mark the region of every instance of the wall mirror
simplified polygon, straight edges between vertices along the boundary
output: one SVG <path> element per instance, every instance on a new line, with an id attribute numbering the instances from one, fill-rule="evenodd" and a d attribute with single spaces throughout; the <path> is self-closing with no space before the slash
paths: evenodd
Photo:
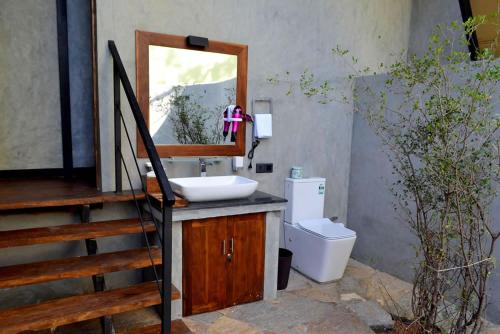
<path id="1" fill-rule="evenodd" d="M 136 75 L 137 97 L 155 145 L 161 157 L 184 156 L 240 156 L 245 154 L 245 121 L 239 122 L 235 118 L 227 132 L 228 118 L 236 114 L 228 115 L 223 112 L 230 106 L 241 106 L 243 120 L 246 110 L 247 62 L 247 46 L 210 40 L 206 47 L 195 47 L 188 45 L 186 37 L 147 32 L 136 31 Z M 147 157 L 141 138 L 137 138 L 138 157 Z M 230 132 L 237 129 L 234 135 Z"/>

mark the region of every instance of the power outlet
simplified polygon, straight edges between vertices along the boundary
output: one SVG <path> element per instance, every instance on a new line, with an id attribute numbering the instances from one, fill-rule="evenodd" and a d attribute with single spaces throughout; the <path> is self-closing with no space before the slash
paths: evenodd
<path id="1" fill-rule="evenodd" d="M 273 171 L 273 163 L 257 163 L 256 166 L 256 173 L 272 173 Z"/>

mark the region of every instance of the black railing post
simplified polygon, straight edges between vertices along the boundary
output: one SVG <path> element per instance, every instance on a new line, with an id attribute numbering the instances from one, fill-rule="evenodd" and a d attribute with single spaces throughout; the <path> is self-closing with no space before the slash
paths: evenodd
<path id="1" fill-rule="evenodd" d="M 115 145 L 114 143 L 115 153 L 115 192 L 122 192 L 122 178 L 121 151 L 121 120 L 120 103 L 121 105 L 120 96 L 121 90 L 120 83 L 120 79 L 116 63 L 116 61 L 113 61 L 113 79 L 114 101 L 114 137 Z"/>
<path id="2" fill-rule="evenodd" d="M 162 211 L 162 235 L 163 240 L 162 247 L 162 303 L 161 307 L 162 317 L 162 334 L 171 334 L 171 298 L 172 290 L 171 292 L 172 250 L 172 208 L 169 206 L 163 206 Z"/>

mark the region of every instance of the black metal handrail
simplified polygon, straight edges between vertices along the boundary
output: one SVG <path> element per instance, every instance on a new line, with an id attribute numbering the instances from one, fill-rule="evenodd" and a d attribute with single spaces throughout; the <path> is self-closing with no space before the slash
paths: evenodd
<path id="1" fill-rule="evenodd" d="M 162 334 L 171 334 L 171 304 L 172 258 L 171 254 L 172 248 L 172 207 L 175 202 L 175 197 L 150 134 L 133 90 L 114 41 L 110 40 L 108 45 L 113 61 L 114 111 L 115 160 L 115 185 L 117 193 L 122 191 L 122 162 L 125 169 L 127 177 L 136 205 L 151 259 L 151 251 L 144 227 L 144 222 L 139 205 L 133 187 L 130 175 L 121 148 L 121 132 L 122 122 L 125 129 L 128 142 L 133 154 L 136 170 L 140 173 L 138 164 L 133 149 L 128 130 L 121 111 L 121 85 L 122 85 L 132 112 L 138 132 L 142 140 L 160 187 L 163 202 L 161 224 L 162 232 L 159 238 L 162 249 L 162 275 L 160 292 L 162 302 L 161 306 Z M 155 225 L 158 229 L 149 198 L 145 196 Z M 158 276 L 153 265 L 156 282 L 159 284 Z"/>

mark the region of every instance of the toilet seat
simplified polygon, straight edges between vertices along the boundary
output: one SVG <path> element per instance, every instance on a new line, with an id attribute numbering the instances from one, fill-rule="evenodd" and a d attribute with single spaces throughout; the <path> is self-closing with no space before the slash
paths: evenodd
<path id="1" fill-rule="evenodd" d="M 335 240 L 356 237 L 356 232 L 347 228 L 341 223 L 335 223 L 331 222 L 328 218 L 317 219 L 305 220 L 298 222 L 298 227 L 303 230 L 307 232 L 315 235 L 321 238 L 328 240 Z"/>

